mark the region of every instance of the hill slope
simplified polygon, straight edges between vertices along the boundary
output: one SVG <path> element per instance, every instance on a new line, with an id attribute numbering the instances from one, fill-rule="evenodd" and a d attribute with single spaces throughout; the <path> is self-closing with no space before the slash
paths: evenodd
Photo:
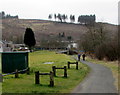
<path id="1" fill-rule="evenodd" d="M 2 24 L 3 28 L 2 26 L 3 35 L 3 39 L 9 41 L 11 40 L 16 43 L 21 43 L 23 42 L 23 38 L 24 34 L 26 28 L 28 27 L 32 28 L 35 34 L 36 39 L 38 44 L 39 44 L 42 39 L 48 39 L 50 37 L 58 37 L 59 33 L 63 33 L 64 32 L 66 37 L 71 36 L 72 36 L 72 37 L 75 41 L 80 40 L 81 36 L 86 32 L 88 31 L 87 27 L 86 27 L 83 25 L 74 24 L 62 23 L 50 21 L 29 19 L 3 19 L 2 23 L 4 24 Z M 104 24 L 105 27 L 109 32 L 110 35 L 112 32 L 112 36 L 117 30 L 117 26 L 109 24 Z"/>

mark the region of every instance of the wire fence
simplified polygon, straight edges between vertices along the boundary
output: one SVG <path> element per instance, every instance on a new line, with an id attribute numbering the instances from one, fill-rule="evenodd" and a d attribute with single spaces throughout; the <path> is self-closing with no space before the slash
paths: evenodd
<path id="1" fill-rule="evenodd" d="M 2 74 L 2 76 L 5 76 L 18 73 L 21 73 L 29 70 L 29 68 L 25 68 L 27 69 L 20 70 L 16 72 L 9 73 L 5 74 Z"/>

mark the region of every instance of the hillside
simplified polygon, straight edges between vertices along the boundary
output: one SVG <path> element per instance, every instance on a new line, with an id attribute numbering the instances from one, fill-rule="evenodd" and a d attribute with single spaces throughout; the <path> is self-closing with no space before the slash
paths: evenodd
<path id="1" fill-rule="evenodd" d="M 64 32 L 66 37 L 71 36 L 75 41 L 80 40 L 81 36 L 86 32 L 88 31 L 87 27 L 83 26 L 85 25 L 72 24 L 56 22 L 43 20 L 26 19 L 4 19 L 3 18 L 2 23 L 3 39 L 9 41 L 11 40 L 16 43 L 19 43 L 23 42 L 23 38 L 24 34 L 26 28 L 28 27 L 32 28 L 35 34 L 35 38 L 36 38 L 38 45 L 42 39 L 48 39 L 49 41 L 49 38 L 53 38 L 58 37 L 59 33 L 63 33 Z M 109 31 L 109 35 L 114 35 L 117 30 L 117 26 L 109 24 L 103 24 L 105 28 L 105 30 Z"/>

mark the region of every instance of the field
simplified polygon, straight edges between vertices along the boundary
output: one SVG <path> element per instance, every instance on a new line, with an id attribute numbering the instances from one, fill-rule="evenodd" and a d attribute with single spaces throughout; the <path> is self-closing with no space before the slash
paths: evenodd
<path id="1" fill-rule="evenodd" d="M 34 73 L 35 71 L 46 72 L 44 73 L 49 72 L 52 70 L 52 66 L 54 65 L 58 67 L 58 66 L 60 67 L 67 66 L 67 62 L 69 61 L 74 62 L 75 60 L 70 56 L 63 54 L 57 54 L 56 52 L 50 51 L 36 51 L 38 52 L 29 53 L 29 59 L 30 75 L 24 74 L 20 74 L 19 78 L 14 78 L 14 75 L 5 76 L 3 79 L 4 79 L 2 89 L 3 93 L 70 93 L 84 78 L 90 70 L 85 64 L 79 63 L 79 70 L 76 70 L 74 65 L 71 66 L 71 69 L 68 69 L 68 78 L 64 78 L 63 75 L 63 70 L 57 70 L 57 75 L 58 76 L 54 77 L 55 86 L 53 87 L 49 87 L 49 76 L 41 76 L 41 84 L 35 84 L 34 76 L 36 75 Z M 55 62 L 52 64 L 43 64 L 46 62 Z"/>

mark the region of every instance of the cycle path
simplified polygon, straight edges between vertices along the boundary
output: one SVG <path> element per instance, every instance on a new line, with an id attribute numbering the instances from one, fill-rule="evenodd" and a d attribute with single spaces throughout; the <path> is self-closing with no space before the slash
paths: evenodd
<path id="1" fill-rule="evenodd" d="M 115 78 L 114 80 L 112 73 L 110 69 L 102 65 L 98 64 L 91 63 L 86 61 L 81 60 L 81 61 L 83 64 L 87 64 L 91 69 L 90 73 L 88 75 L 83 82 L 78 85 L 72 92 L 73 93 L 117 93 L 116 87 L 114 85 Z"/>

